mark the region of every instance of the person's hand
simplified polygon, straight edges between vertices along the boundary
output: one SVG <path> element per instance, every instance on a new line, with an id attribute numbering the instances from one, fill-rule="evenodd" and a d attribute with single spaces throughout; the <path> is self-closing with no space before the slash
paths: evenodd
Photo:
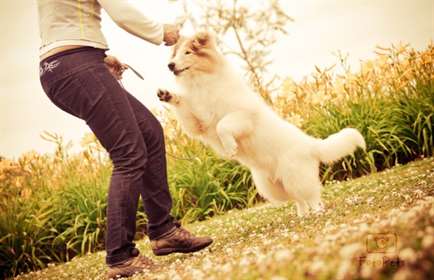
<path id="1" fill-rule="evenodd" d="M 120 62 L 116 57 L 108 55 L 104 60 L 105 63 L 111 73 L 117 80 L 121 80 L 122 79 L 122 75 L 123 73 L 128 67 L 127 65 Z"/>
<path id="2" fill-rule="evenodd" d="M 172 45 L 176 44 L 180 36 L 179 33 L 179 25 L 168 24 L 164 24 L 164 36 L 163 41 L 164 41 L 166 46 L 172 46 Z"/>

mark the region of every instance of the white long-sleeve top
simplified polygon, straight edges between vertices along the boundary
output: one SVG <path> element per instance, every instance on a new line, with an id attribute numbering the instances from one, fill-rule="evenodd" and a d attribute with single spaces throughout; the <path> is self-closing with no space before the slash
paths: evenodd
<path id="1" fill-rule="evenodd" d="M 139 11 L 126 0 L 37 0 L 38 6 L 39 22 L 41 42 L 40 53 L 41 56 L 51 50 L 58 47 L 68 45 L 77 45 L 90 46 L 103 49 L 109 49 L 106 40 L 101 30 L 101 8 L 104 9 L 117 25 L 132 34 L 145 40 L 158 45 L 162 43 L 164 35 L 163 25 L 152 20 Z"/>

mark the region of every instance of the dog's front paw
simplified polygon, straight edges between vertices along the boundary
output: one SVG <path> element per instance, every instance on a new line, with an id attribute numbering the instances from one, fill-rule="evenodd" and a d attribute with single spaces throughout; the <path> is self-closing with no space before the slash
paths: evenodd
<path id="1" fill-rule="evenodd" d="M 157 93 L 157 95 L 160 101 L 166 102 L 170 102 L 170 100 L 174 97 L 170 94 L 171 93 L 166 90 L 159 89 Z"/>

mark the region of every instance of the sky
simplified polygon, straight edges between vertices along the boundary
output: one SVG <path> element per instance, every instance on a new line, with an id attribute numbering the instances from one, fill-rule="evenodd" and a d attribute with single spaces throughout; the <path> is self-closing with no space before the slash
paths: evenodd
<path id="1" fill-rule="evenodd" d="M 334 54 L 338 50 L 349 54 L 351 64 L 356 67 L 360 61 L 374 57 L 373 51 L 377 45 L 388 46 L 392 44 L 407 43 L 417 49 L 424 49 L 430 41 L 434 41 L 434 1 L 429 0 L 281 0 L 282 5 L 286 11 L 295 21 L 288 26 L 289 35 L 281 37 L 273 48 L 271 56 L 274 62 L 270 65 L 269 72 L 291 77 L 298 80 L 314 71 L 314 66 L 327 67 L 337 60 Z M 32 150 L 43 153 L 54 151 L 54 146 L 41 138 L 40 134 L 44 131 L 61 134 L 65 141 L 72 141 L 75 148 L 79 148 L 79 142 L 83 135 L 90 131 L 83 121 L 64 113 L 50 102 L 42 90 L 39 82 L 38 65 L 39 60 L 38 49 L 40 44 L 36 0 L 16 0 L 12 1 L 0 0 L 0 59 L 2 67 L 0 67 L 0 155 L 15 159 L 25 152 Z M 145 80 L 140 80 L 130 72 L 125 73 L 123 83 L 128 90 L 147 106 L 151 108 L 160 108 L 155 93 L 157 89 L 173 82 L 172 77 L 166 66 L 169 58 L 169 48 L 150 44 L 125 32 L 104 15 L 103 20 L 103 30 L 110 47 L 109 54 L 113 54 L 136 69 L 144 76 Z M 172 1 L 131 1 L 142 11 L 159 22 L 173 22 L 182 12 L 180 6 Z"/>

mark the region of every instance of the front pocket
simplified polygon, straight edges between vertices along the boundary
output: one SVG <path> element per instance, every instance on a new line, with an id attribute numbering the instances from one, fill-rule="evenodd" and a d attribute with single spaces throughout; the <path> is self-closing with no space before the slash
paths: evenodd
<path id="1" fill-rule="evenodd" d="M 80 118 L 86 120 L 92 112 L 97 104 L 102 98 L 106 89 L 104 85 L 100 80 L 98 76 L 94 71 L 94 67 L 90 67 L 82 71 L 78 72 L 58 81 L 49 94 L 50 99 L 59 107 L 63 110 Z"/>

